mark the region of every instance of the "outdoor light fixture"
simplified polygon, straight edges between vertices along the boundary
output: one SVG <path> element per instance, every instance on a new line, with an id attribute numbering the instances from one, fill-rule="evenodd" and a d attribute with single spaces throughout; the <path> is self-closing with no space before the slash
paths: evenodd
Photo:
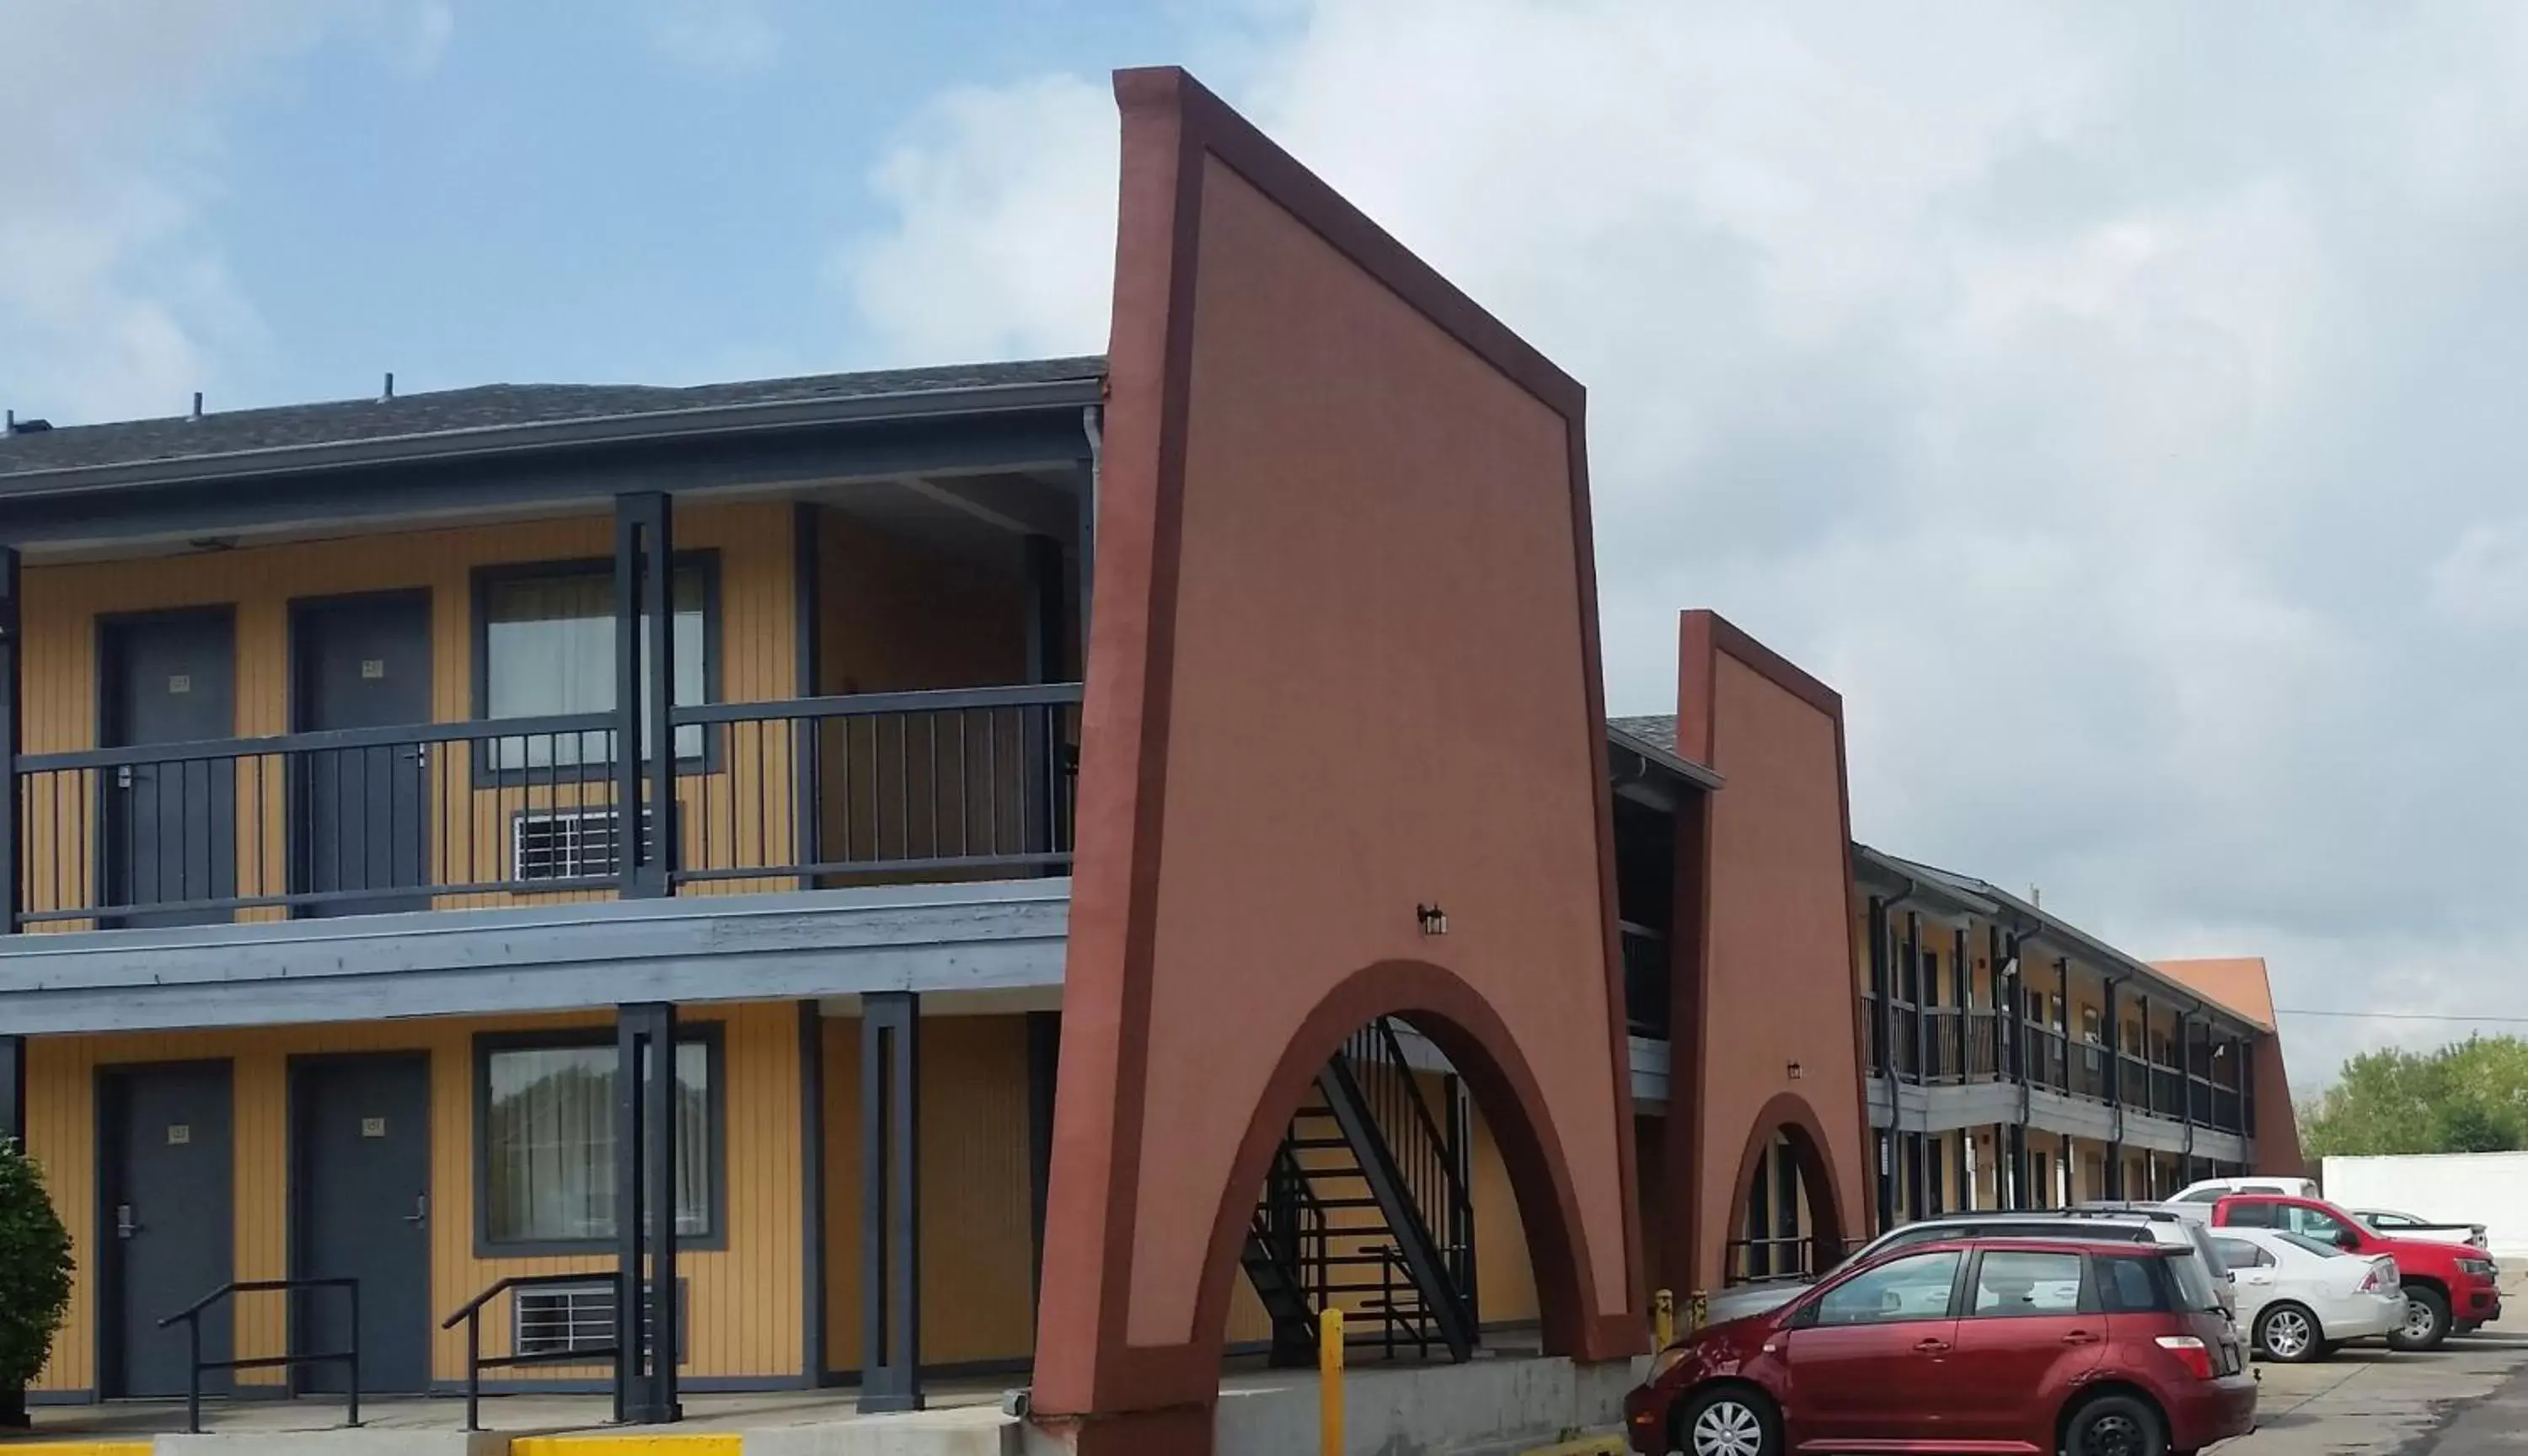
<path id="1" fill-rule="evenodd" d="M 1788 1077 L 1793 1080 L 1800 1080 L 1804 1074 L 1803 1065 L 1797 1061 L 1790 1061 L 1786 1068 Z"/>
<path id="2" fill-rule="evenodd" d="M 1416 911 L 1421 933 L 1433 936 L 1448 934 L 1448 922 L 1445 911 L 1438 904 L 1426 905 L 1417 904 Z"/>

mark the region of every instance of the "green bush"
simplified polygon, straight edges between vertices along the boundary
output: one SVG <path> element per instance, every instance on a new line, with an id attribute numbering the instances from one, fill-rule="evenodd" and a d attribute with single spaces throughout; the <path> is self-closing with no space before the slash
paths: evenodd
<path id="1" fill-rule="evenodd" d="M 0 1392 L 7 1392 L 30 1382 L 44 1365 L 53 1338 L 64 1318 L 71 1291 L 72 1258 L 69 1234 L 46 1194 L 39 1166 L 23 1152 L 16 1139 L 0 1140 Z"/>

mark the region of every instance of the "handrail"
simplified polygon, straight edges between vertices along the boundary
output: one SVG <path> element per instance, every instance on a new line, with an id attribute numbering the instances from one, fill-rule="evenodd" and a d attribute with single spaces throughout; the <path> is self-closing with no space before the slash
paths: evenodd
<path id="1" fill-rule="evenodd" d="M 415 746 L 419 744 L 497 741 L 504 738 L 602 733 L 617 727 L 615 714 L 600 712 L 396 725 L 69 751 L 18 755 L 14 761 L 20 773 L 105 767 L 136 766 L 358 749 Z"/>
<path id="2" fill-rule="evenodd" d="M 305 1365 L 343 1363 L 348 1369 L 346 1427 L 359 1428 L 359 1280 L 351 1276 L 307 1276 L 276 1279 L 231 1280 L 208 1292 L 192 1304 L 156 1322 L 161 1329 L 183 1321 L 188 1329 L 187 1433 L 200 1433 L 200 1376 L 204 1370 L 293 1369 Z M 200 1349 L 200 1315 L 213 1304 L 239 1293 L 292 1291 L 318 1288 L 343 1288 L 349 1292 L 349 1351 L 204 1361 Z"/>
<path id="3" fill-rule="evenodd" d="M 443 1320 L 440 1329 L 453 1329 L 461 1321 L 466 1329 L 465 1431 L 479 1431 L 480 1379 L 483 1369 L 505 1369 L 536 1365 L 591 1365 L 609 1360 L 616 1365 L 615 1385 L 620 1419 L 620 1396 L 625 1387 L 624 1352 L 619 1341 L 602 1346 L 576 1346 L 568 1350 L 543 1354 L 483 1357 L 480 1352 L 479 1315 L 483 1308 L 500 1294 L 527 1287 L 613 1283 L 620 1299 L 620 1274 L 604 1270 L 592 1272 L 507 1275 L 494 1282 Z"/>
<path id="4" fill-rule="evenodd" d="M 1049 683 L 959 689 L 917 690 L 754 702 L 736 702 L 678 705 L 670 710 L 672 726 L 723 724 L 765 718 L 810 718 L 949 711 L 986 708 L 1077 703 L 1084 700 L 1082 683 Z"/>

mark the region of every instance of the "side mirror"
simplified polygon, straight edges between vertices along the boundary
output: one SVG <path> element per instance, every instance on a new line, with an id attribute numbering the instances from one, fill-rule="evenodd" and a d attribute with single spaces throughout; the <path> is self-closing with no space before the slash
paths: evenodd
<path id="1" fill-rule="evenodd" d="M 2348 1252 L 2357 1252 L 2361 1245 L 2360 1235 L 2354 1230 L 2346 1228 L 2339 1230 L 2335 1240 L 2339 1247 Z"/>

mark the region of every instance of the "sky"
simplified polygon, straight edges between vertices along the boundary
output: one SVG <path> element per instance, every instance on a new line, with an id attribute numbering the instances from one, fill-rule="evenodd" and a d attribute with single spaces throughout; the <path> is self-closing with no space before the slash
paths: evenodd
<path id="1" fill-rule="evenodd" d="M 1609 708 L 1670 710 L 1678 609 L 1713 606 L 1844 693 L 1858 837 L 1999 883 L 2139 955 L 2264 955 L 2282 1006 L 2365 1016 L 2285 1016 L 2285 1048 L 2303 1091 L 2361 1047 L 2436 1044 L 2467 1028 L 2418 1016 L 2528 1017 L 2528 920 L 2512 912 L 2528 800 L 2518 738 L 2528 696 L 2528 7 L 2487 3 L 1728 4 L 1674 0 L 989 0 L 928 6 L 731 0 L 0 0 L 0 403 L 63 423 L 322 399 L 513 380 L 672 383 L 1103 349 L 1111 267 L 1116 133 L 1110 69 L 1182 63 L 1588 387 Z"/>

